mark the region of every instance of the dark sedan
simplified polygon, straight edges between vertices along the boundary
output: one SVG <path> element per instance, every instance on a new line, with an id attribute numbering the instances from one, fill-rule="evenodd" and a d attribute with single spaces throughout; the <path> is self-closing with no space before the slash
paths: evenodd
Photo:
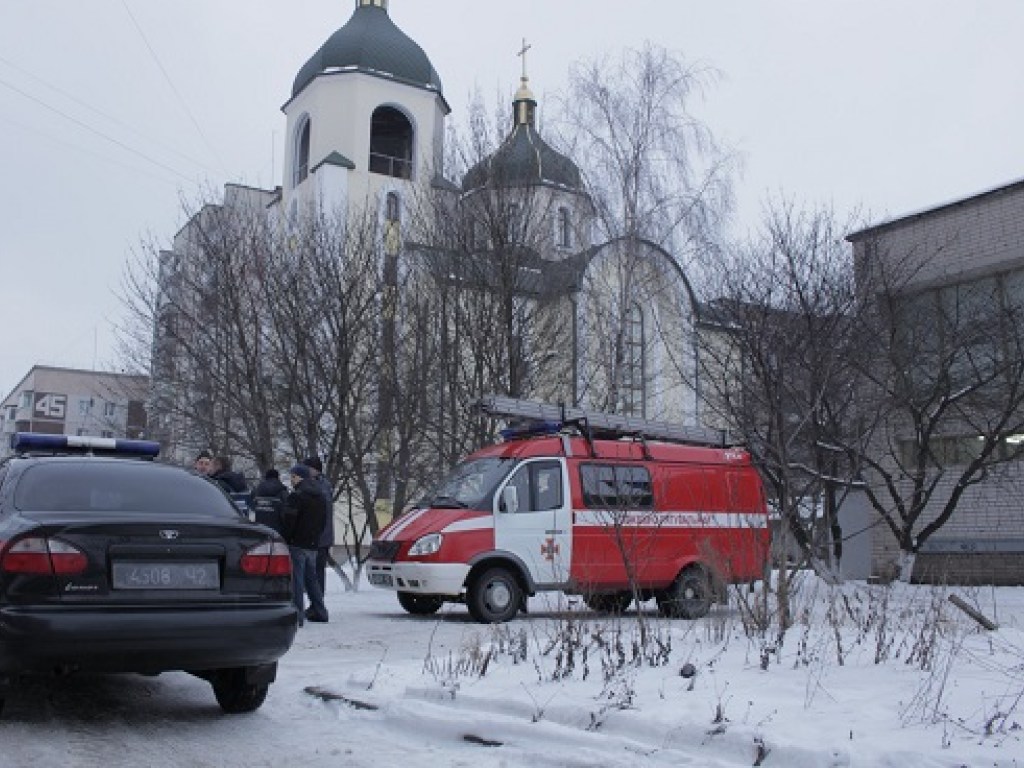
<path id="1" fill-rule="evenodd" d="M 181 669 L 209 681 L 224 712 L 250 712 L 261 706 L 276 675 L 277 660 L 291 647 L 299 617 L 292 601 L 290 556 L 286 545 L 274 531 L 248 521 L 216 485 L 193 473 L 152 460 L 159 448 L 153 442 L 17 434 L 11 440 L 16 454 L 0 464 L 0 703 L 22 675 L 83 672 L 156 674 Z"/>

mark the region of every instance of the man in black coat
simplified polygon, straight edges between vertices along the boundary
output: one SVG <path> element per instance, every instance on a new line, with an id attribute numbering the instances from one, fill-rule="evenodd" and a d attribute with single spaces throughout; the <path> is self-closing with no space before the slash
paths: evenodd
<path id="1" fill-rule="evenodd" d="M 309 467 L 297 463 L 290 471 L 292 491 L 286 500 L 286 540 L 289 545 L 293 564 L 293 588 L 295 604 L 299 612 L 300 627 L 308 617 L 309 621 L 324 622 L 328 621 L 328 613 L 315 573 L 316 555 L 327 512 L 325 503 L 319 488 L 312 481 Z M 307 593 L 311 603 L 309 616 L 304 611 L 304 597 Z"/>
<path id="2" fill-rule="evenodd" d="M 319 456 L 312 456 L 303 460 L 303 464 L 311 469 L 311 480 L 319 489 L 325 500 L 327 511 L 324 529 L 319 542 L 316 560 L 316 574 L 322 593 L 326 594 L 326 569 L 328 565 L 337 567 L 331 555 L 331 548 L 334 544 L 334 517 L 333 513 L 334 499 L 333 489 L 330 482 L 323 473 L 323 466 Z"/>
<path id="3" fill-rule="evenodd" d="M 248 487 L 244 477 L 240 473 L 233 470 L 231 459 L 225 456 L 216 456 L 211 460 L 209 477 L 229 494 L 244 493 L 248 492 Z"/>
<path id="4" fill-rule="evenodd" d="M 288 488 L 281 482 L 279 473 L 276 469 L 272 468 L 266 471 L 264 477 L 253 492 L 252 507 L 255 522 L 268 526 L 284 536 L 285 532 L 282 516 L 285 502 L 288 496 Z"/>

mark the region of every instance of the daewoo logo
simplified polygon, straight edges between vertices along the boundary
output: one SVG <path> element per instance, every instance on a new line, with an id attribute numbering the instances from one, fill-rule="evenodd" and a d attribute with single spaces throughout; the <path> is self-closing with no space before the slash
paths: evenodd
<path id="1" fill-rule="evenodd" d="M 173 540 L 179 537 L 179 531 L 171 529 L 163 529 L 158 532 L 161 539 L 168 540 Z"/>

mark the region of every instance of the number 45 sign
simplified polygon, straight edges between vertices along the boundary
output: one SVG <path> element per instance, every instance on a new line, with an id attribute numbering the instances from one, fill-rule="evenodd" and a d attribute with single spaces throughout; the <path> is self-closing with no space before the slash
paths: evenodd
<path id="1" fill-rule="evenodd" d="M 38 392 L 36 396 L 34 408 L 34 413 L 39 416 L 54 419 L 63 420 L 66 414 L 67 396 L 63 394 L 45 393 Z"/>

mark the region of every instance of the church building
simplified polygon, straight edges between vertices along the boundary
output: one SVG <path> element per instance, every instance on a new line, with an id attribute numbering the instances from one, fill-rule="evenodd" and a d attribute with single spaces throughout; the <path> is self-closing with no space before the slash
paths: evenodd
<path id="1" fill-rule="evenodd" d="M 436 284 L 450 281 L 505 297 L 507 372 L 500 384 L 504 394 L 687 424 L 699 423 L 693 291 L 676 258 L 658 245 L 636 238 L 607 239 L 602 233 L 579 166 L 540 135 L 537 117 L 540 106 L 530 86 L 524 42 L 521 80 L 511 100 L 508 133 L 493 153 L 469 163 L 459 179 L 447 177 L 445 144 L 451 109 L 445 98 L 441 77 L 420 45 L 395 24 L 387 0 L 356 0 L 353 14 L 299 67 L 283 109 L 286 121 L 283 178 L 275 190 L 257 190 L 229 184 L 222 205 L 254 205 L 283 227 L 295 226 L 311 211 L 356 211 L 376 218 L 380 230 L 379 267 L 391 285 L 409 264 L 426 265 Z M 423 200 L 430 198 L 463 223 L 444 238 L 423 235 Z M 193 220 L 182 229 L 168 258 L 186 249 Z M 382 323 L 382 348 L 390 347 L 387 322 Z"/>

